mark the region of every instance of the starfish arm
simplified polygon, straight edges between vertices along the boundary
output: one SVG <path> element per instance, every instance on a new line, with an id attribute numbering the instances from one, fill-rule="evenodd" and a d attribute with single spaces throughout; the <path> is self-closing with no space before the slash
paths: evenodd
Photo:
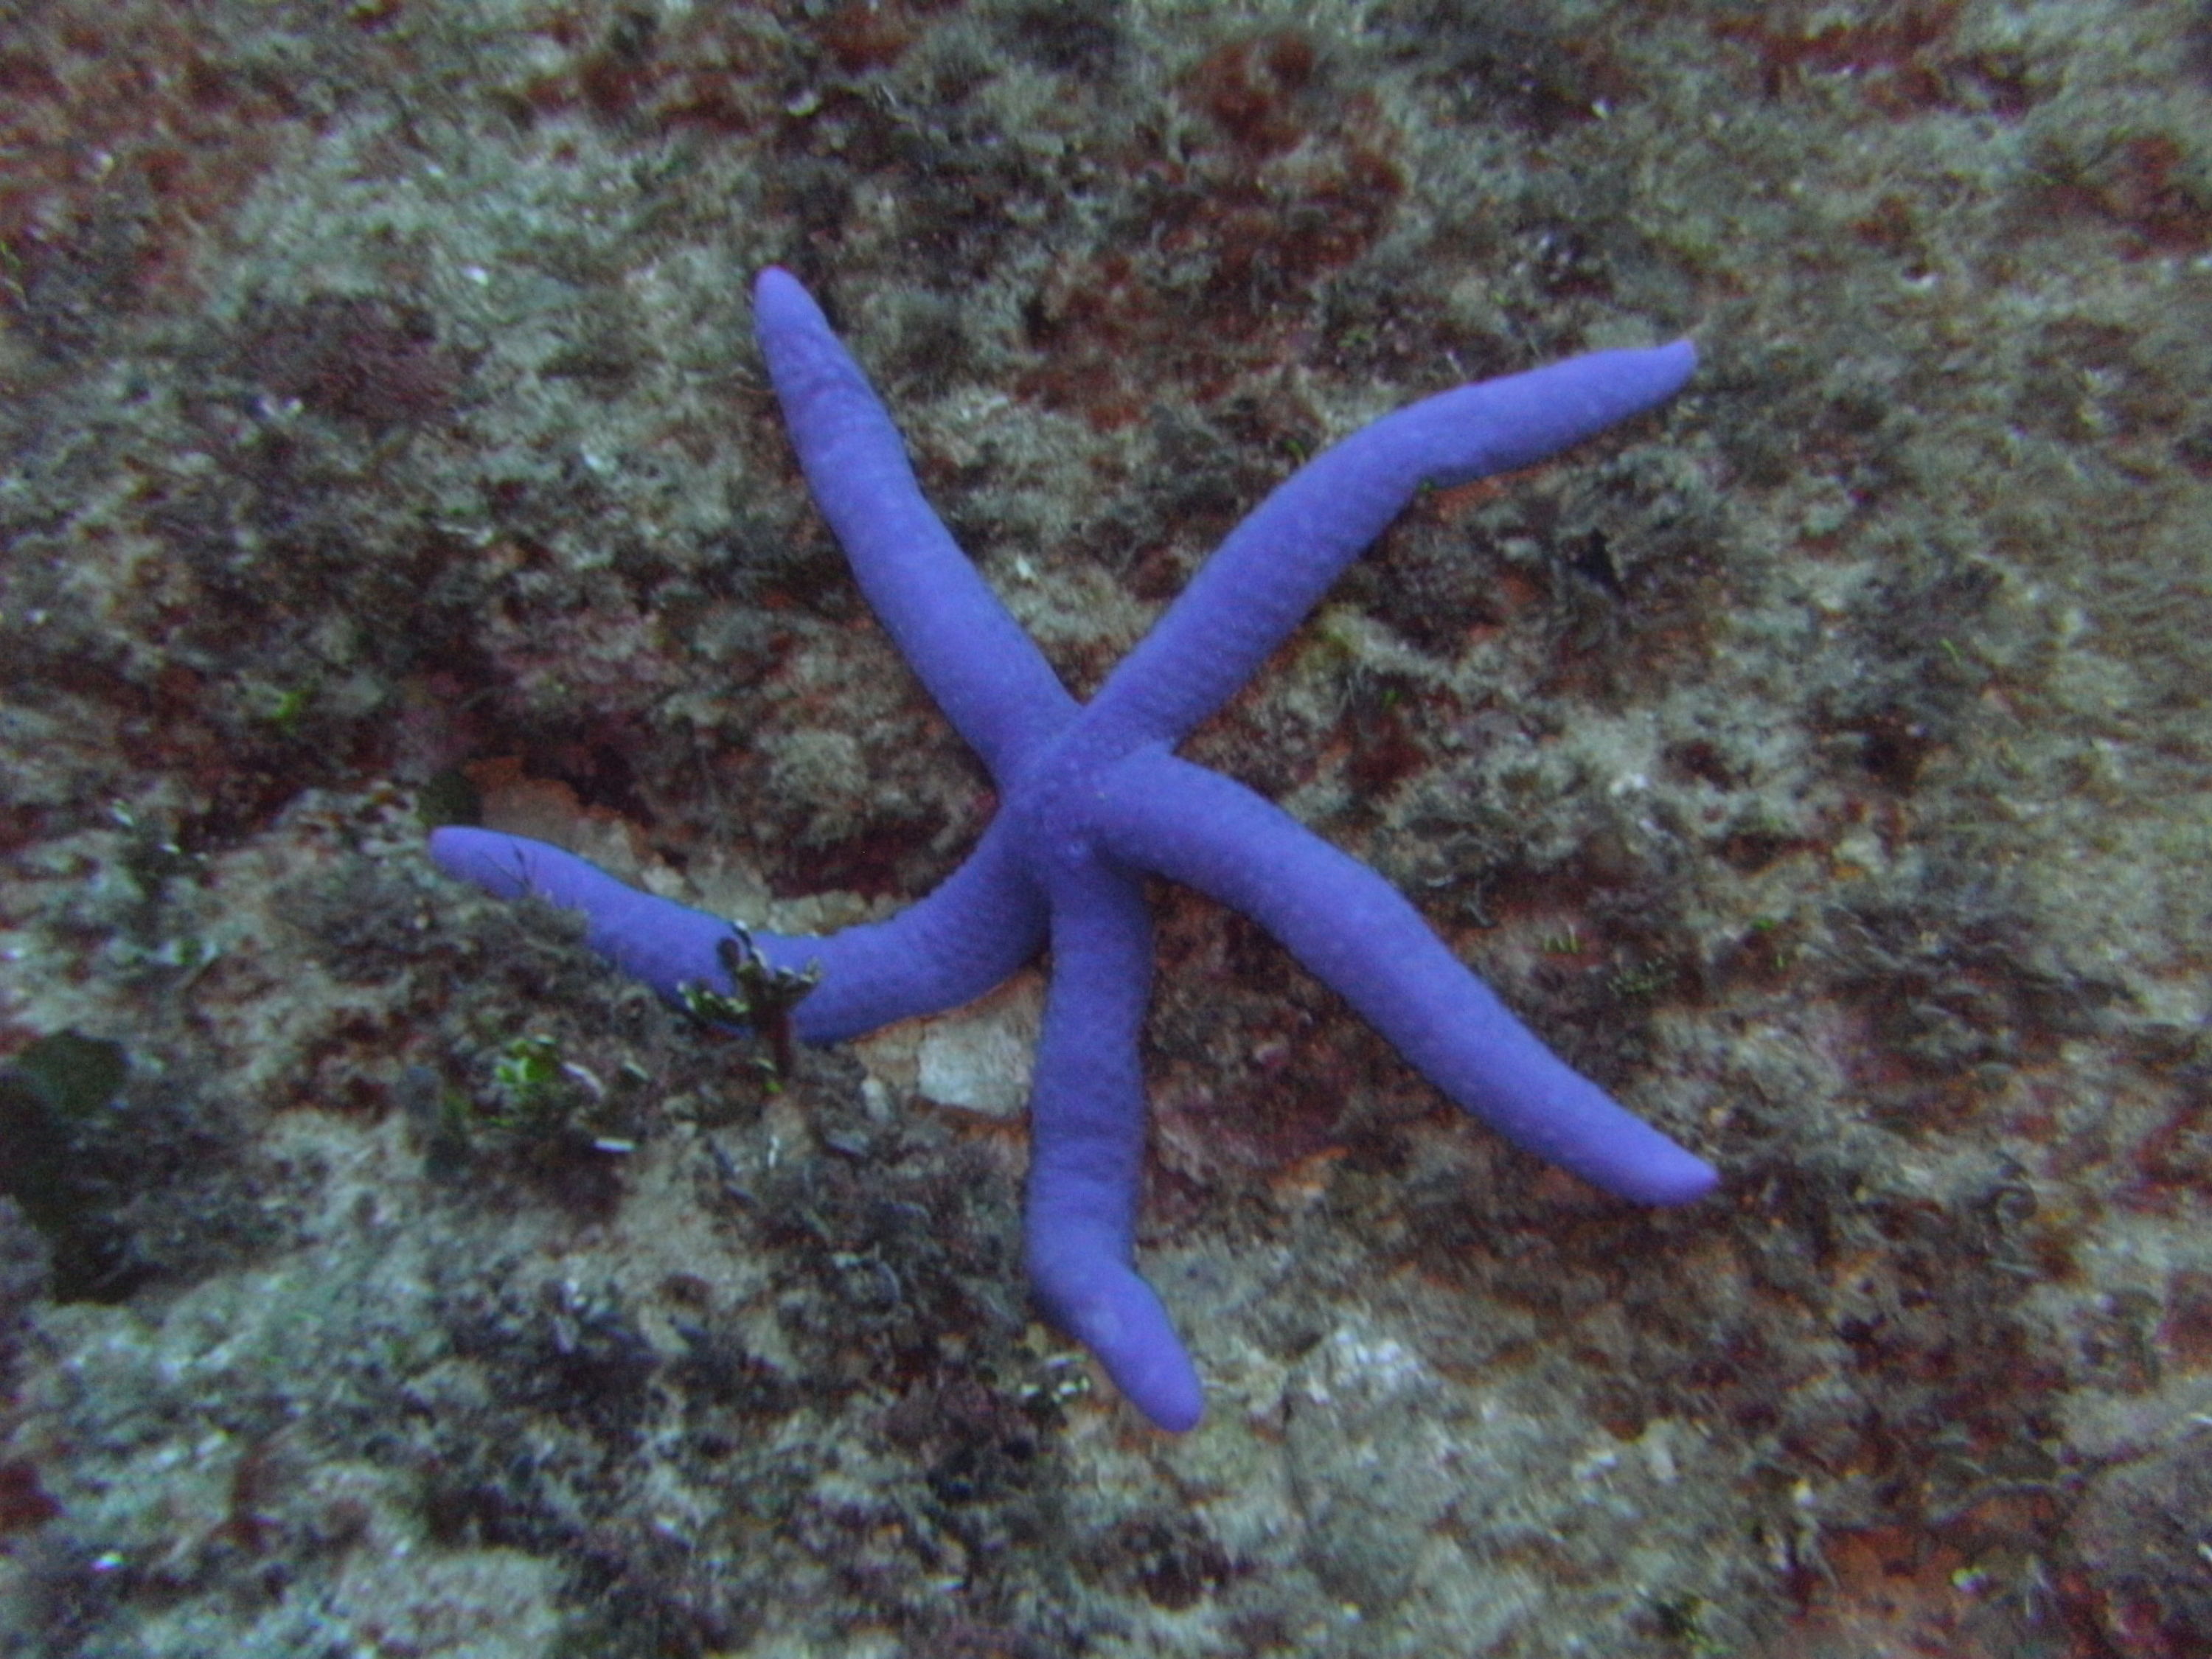
<path id="1" fill-rule="evenodd" d="M 1252 918 L 1281 941 L 1304 965 L 1339 993 L 1437 1087 L 1517 1145 L 1618 1195 L 1651 1205 L 1686 1203 L 1711 1191 L 1718 1179 L 1712 1167 L 1632 1115 L 1559 1059 L 1450 952 L 1407 900 L 1375 872 L 1314 835 L 1278 807 L 1229 779 L 1153 749 L 1130 756 L 1109 776 L 1100 802 L 1099 834 L 1117 859 L 1199 889 Z"/>
<path id="2" fill-rule="evenodd" d="M 1696 363 L 1692 343 L 1683 339 L 1658 349 L 1603 351 L 1432 396 L 1382 418 L 1323 452 L 1283 483 L 1230 535 L 1138 647 L 1119 665 L 1089 707 L 1090 717 L 1132 742 L 1175 744 L 1228 700 L 1302 620 L 1341 571 L 1399 514 L 1422 485 L 1452 485 L 1531 465 L 1667 399 L 1685 382 Z"/>
<path id="3" fill-rule="evenodd" d="M 1008 837 L 994 825 L 969 860 L 930 896 L 888 921 L 860 925 L 821 938 L 751 932 L 755 949 L 774 967 L 795 971 L 818 969 L 821 981 L 793 1010 L 793 1026 L 802 1039 L 817 1044 L 841 1041 L 902 1018 L 936 1012 L 974 1000 L 1035 956 L 1043 943 L 1045 911 L 1041 896 L 1017 866 Z M 726 994 L 733 989 L 719 951 L 734 932 L 729 921 L 633 888 L 585 859 L 529 837 L 450 826 L 431 835 L 431 856 L 445 872 L 503 899 L 534 896 L 585 915 L 589 947 L 674 1003 L 686 984 L 701 983 Z"/>
<path id="4" fill-rule="evenodd" d="M 1203 1412 L 1203 1388 L 1158 1297 L 1132 1266 L 1135 1209 L 1141 1184 L 1146 1134 L 1146 1100 L 1137 1047 L 1152 974 L 1151 927 L 1141 887 L 1126 876 L 1093 864 L 1079 872 L 1059 872 L 1052 894 L 1052 976 L 1033 1085 L 1025 1247 L 1029 1274 L 1038 1302 L 1054 1322 L 1091 1350 L 1122 1394 L 1158 1427 L 1179 1433 L 1194 1427 Z"/>
<path id="5" fill-rule="evenodd" d="M 1073 718 L 1076 706 L 1038 650 L 964 555 L 922 496 L 899 434 L 882 403 L 805 289 L 787 271 L 773 266 L 761 272 L 755 289 L 757 330 L 795 450 L 814 498 L 848 554 L 857 580 L 879 619 L 942 711 L 1003 785 L 1026 755 Z"/>

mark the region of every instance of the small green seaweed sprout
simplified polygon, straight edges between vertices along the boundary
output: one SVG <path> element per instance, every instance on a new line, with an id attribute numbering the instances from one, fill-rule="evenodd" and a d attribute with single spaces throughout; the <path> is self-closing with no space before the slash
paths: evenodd
<path id="1" fill-rule="evenodd" d="M 726 994 L 702 981 L 687 982 L 679 988 L 685 1012 L 700 1024 L 718 1027 L 741 1026 L 757 1032 L 768 1050 L 753 1062 L 765 1074 L 770 1092 L 777 1092 L 795 1070 L 795 1048 L 790 1012 L 821 980 L 819 963 L 811 963 L 803 971 L 776 968 L 760 954 L 747 929 L 732 921 L 731 937 L 720 941 L 716 950 L 733 988 Z"/>
<path id="2" fill-rule="evenodd" d="M 528 1034 L 508 1041 L 493 1067 L 494 1080 L 509 1108 L 510 1120 L 501 1127 L 511 1127 L 544 1111 L 563 1075 L 563 1060 L 557 1040 L 542 1034 Z"/>

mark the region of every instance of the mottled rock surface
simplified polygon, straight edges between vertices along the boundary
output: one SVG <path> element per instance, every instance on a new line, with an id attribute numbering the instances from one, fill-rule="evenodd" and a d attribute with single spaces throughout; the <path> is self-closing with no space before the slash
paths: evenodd
<path id="1" fill-rule="evenodd" d="M 2212 15 L 2198 3 L 1071 3 L 40 0 L 0 7 L 0 1654 L 482 1656 L 1871 1655 L 2177 1659 L 2204 1650 L 2205 1418 L 2212 1413 Z M 945 873 L 989 817 L 987 785 L 874 626 L 800 488 L 750 340 L 746 280 L 771 259 L 802 274 L 887 395 L 934 501 L 1074 689 L 1087 693 L 1241 513 L 1318 445 L 1425 392 L 1580 349 L 1696 333 L 1705 368 L 1668 411 L 1527 476 L 1423 499 L 1193 750 L 1376 865 L 1569 1058 L 1723 1168 L 1718 1197 L 1667 1216 L 1609 1202 L 1484 1135 L 1249 927 L 1183 893 L 1162 895 L 1146 1266 L 1194 1342 L 1215 1406 L 1187 1440 L 1150 1433 L 1024 1305 L 1016 1250 L 1030 996 L 807 1059 L 787 1083 L 591 962 L 567 921 L 472 900 L 427 867 L 423 824 L 459 816 L 559 839 L 665 892 L 791 931 L 882 915 Z"/>

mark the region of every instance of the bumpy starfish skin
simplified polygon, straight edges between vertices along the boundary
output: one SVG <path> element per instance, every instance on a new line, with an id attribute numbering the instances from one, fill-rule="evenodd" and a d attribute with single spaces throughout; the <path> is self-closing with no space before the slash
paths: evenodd
<path id="1" fill-rule="evenodd" d="M 938 704 L 992 772 L 1002 807 L 973 854 L 938 890 L 896 918 L 819 938 L 750 935 L 770 965 L 822 974 L 793 1016 L 799 1036 L 824 1043 L 972 1000 L 1050 945 L 1051 985 L 1033 1083 L 1025 1234 L 1027 1269 L 1042 1309 L 1095 1354 L 1123 1394 L 1162 1429 L 1188 1431 L 1202 1415 L 1203 1389 L 1160 1300 L 1132 1265 L 1146 1115 L 1138 1045 L 1153 958 L 1143 877 L 1156 872 L 1205 891 L 1264 926 L 1443 1091 L 1516 1143 L 1623 1197 L 1662 1206 L 1693 1200 L 1716 1184 L 1711 1167 L 1623 1109 L 1553 1054 L 1470 973 L 1389 884 L 1238 783 L 1173 757 L 1171 748 L 1235 692 L 1416 490 L 1528 465 L 1671 396 L 1694 367 L 1691 344 L 1601 353 L 1431 397 L 1375 422 L 1316 457 L 1267 498 L 1231 536 L 1087 706 L 1077 703 L 924 501 L 890 416 L 801 284 L 773 267 L 756 284 L 757 333 L 805 477 L 873 609 Z M 689 984 L 732 988 L 719 954 L 729 922 L 633 890 L 584 860 L 542 842 L 453 827 L 431 837 L 440 866 L 501 897 L 536 895 L 586 915 L 591 946 L 672 1000 Z"/>

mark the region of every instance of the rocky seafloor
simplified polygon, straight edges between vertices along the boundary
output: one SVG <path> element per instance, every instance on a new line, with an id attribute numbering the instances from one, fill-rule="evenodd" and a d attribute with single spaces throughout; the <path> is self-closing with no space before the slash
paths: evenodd
<path id="1" fill-rule="evenodd" d="M 0 5 L 0 1654 L 30 1656 L 2197 1656 L 2212 1650 L 2212 7 L 2169 3 L 1370 3 L 17 0 Z M 1666 1214 L 1615 1202 L 1497 1142 L 1242 920 L 1163 886 L 1143 1255 L 1209 1381 L 1208 1420 L 1183 1438 L 1151 1431 L 1026 1304 L 1016 1241 L 1034 974 L 973 1009 L 806 1056 L 787 1081 L 594 962 L 569 921 L 464 892 L 424 860 L 426 823 L 471 820 L 554 837 L 668 895 L 791 931 L 889 915 L 951 870 L 990 816 L 987 781 L 876 628 L 800 484 L 749 331 L 748 280 L 777 261 L 810 282 L 899 418 L 931 498 L 1073 688 L 1087 693 L 1243 512 L 1316 447 L 1424 393 L 1585 349 L 1695 334 L 1701 370 L 1670 407 L 1522 477 L 1423 496 L 1191 752 L 1378 866 L 1561 1052 L 1723 1170 L 1716 1197 Z"/>

